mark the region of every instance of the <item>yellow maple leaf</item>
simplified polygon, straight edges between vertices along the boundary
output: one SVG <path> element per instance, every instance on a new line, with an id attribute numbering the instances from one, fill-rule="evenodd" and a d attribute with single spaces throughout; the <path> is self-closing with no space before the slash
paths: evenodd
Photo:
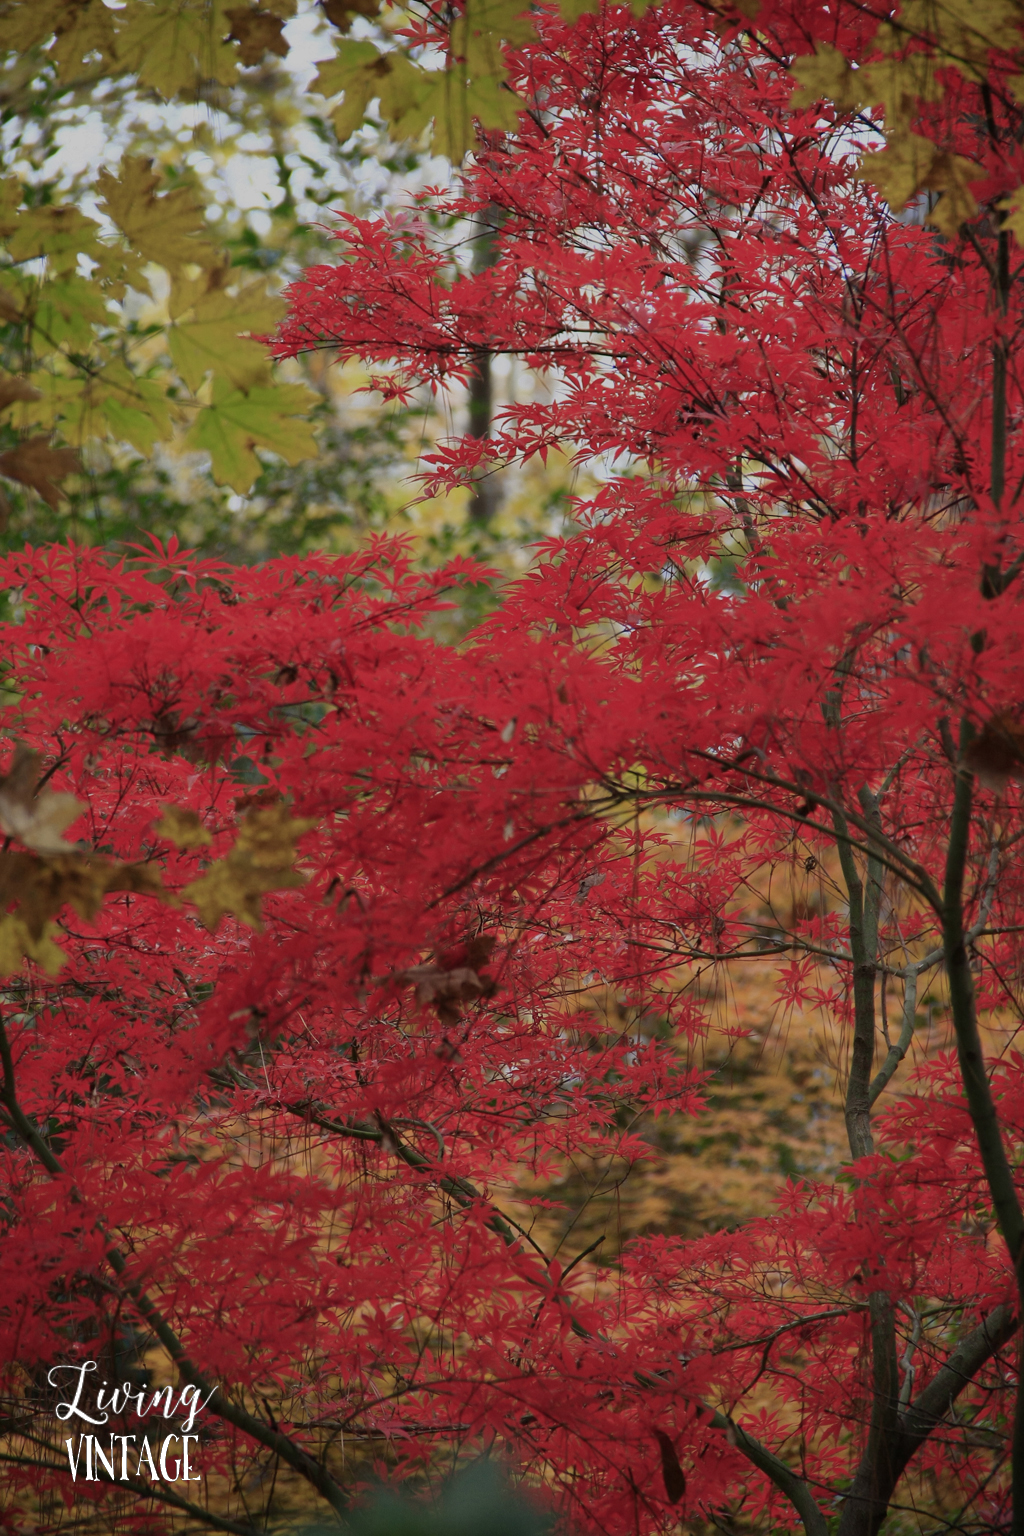
<path id="1" fill-rule="evenodd" d="M 381 61 L 388 66 L 381 76 L 378 92 L 381 114 L 388 123 L 390 136 L 397 140 L 417 137 L 428 126 L 436 112 L 434 97 L 438 81 L 457 71 L 428 71 L 413 63 L 402 53 L 394 51 Z"/>
<path id="2" fill-rule="evenodd" d="M 316 825 L 314 820 L 293 817 L 283 801 L 268 806 L 253 808 L 247 812 L 235 844 L 227 856 L 211 865 L 205 874 L 182 889 L 181 898 L 194 904 L 202 922 L 212 933 L 224 916 L 230 914 L 257 931 L 262 931 L 260 898 L 270 891 L 300 887 L 306 883 L 305 877 L 293 869 L 296 839 Z"/>
<path id="3" fill-rule="evenodd" d="M 167 805 L 159 822 L 155 823 L 154 829 L 159 836 L 172 842 L 178 848 L 184 850 L 193 849 L 210 843 L 212 839 L 210 832 L 204 827 L 197 813 L 191 809 Z"/>
<path id="4" fill-rule="evenodd" d="M 162 178 L 153 168 L 152 162 L 143 157 L 124 157 L 117 176 L 102 170 L 95 185 L 102 196 L 100 205 L 122 232 L 133 249 L 146 261 L 151 261 L 174 273 L 190 262 L 205 267 L 214 267 L 220 259 L 219 254 L 202 236 L 207 227 L 201 204 L 191 188 L 182 187 L 158 196 Z"/>
<path id="5" fill-rule="evenodd" d="M 0 178 L 0 239 L 6 240 L 17 228 L 21 217 L 20 208 L 24 194 L 24 185 L 19 177 L 12 175 Z"/>
<path id="6" fill-rule="evenodd" d="M 1017 188 L 999 201 L 997 206 L 1003 212 L 1003 227 L 1007 229 L 1012 233 L 1019 244 L 1024 245 L 1024 186 Z"/>
<path id="7" fill-rule="evenodd" d="M 571 24 L 578 20 L 582 15 L 593 12 L 599 9 L 599 0 L 559 0 L 559 12 L 565 20 Z"/>
<path id="8" fill-rule="evenodd" d="M 132 0 L 118 35 L 119 56 L 128 67 L 137 71 L 139 80 L 169 100 L 182 91 L 194 90 L 206 79 L 230 86 L 237 78 L 238 57 L 235 47 L 226 40 L 232 25 L 226 14 L 233 0 Z"/>
<path id="9" fill-rule="evenodd" d="M 17 323 L 22 319 L 28 300 L 24 290 L 24 278 L 22 274 L 16 274 L 14 288 L 6 285 L 0 287 L 0 318 L 6 321 Z M 21 277 L 21 282 L 16 281 Z"/>
<path id="10" fill-rule="evenodd" d="M 5 8 L 2 22 L 2 43 L 5 50 L 23 52 L 45 41 L 54 34 L 61 23 L 69 19 L 69 14 L 74 8 L 75 0 L 16 0 Z"/>
<path id="11" fill-rule="evenodd" d="M 978 206 L 969 189 L 968 182 L 979 179 L 982 174 L 980 167 L 969 159 L 940 151 L 933 160 L 926 188 L 943 194 L 927 216 L 927 222 L 949 236 L 955 235 L 960 226 L 978 213 Z"/>
<path id="12" fill-rule="evenodd" d="M 78 73 L 86 56 L 98 52 L 106 64 L 116 57 L 114 13 L 99 0 L 13 0 L 5 9 L 0 28 L 0 42 L 5 50 L 22 53 L 52 37 L 50 52 L 56 63 L 58 76 L 66 80 Z"/>
<path id="13" fill-rule="evenodd" d="M 16 973 L 21 967 L 25 959 L 30 959 L 41 965 L 48 974 L 56 974 L 64 962 L 66 956 L 54 939 L 60 931 L 56 924 L 49 923 L 39 937 L 34 937 L 25 921 L 15 914 L 7 914 L 0 921 L 0 978 Z"/>
<path id="14" fill-rule="evenodd" d="M 506 76 L 502 54 L 502 44 L 516 45 L 529 41 L 536 30 L 523 0 L 465 0 L 464 10 L 451 27 L 451 50 L 454 57 L 465 64 L 473 77 L 488 73 L 500 79 Z"/>
<path id="15" fill-rule="evenodd" d="M 990 51 L 994 49 L 1012 51 L 1020 48 L 1022 23 L 1024 18 L 1019 0 L 915 0 L 902 0 L 899 13 L 900 35 L 908 33 L 929 39 L 935 64 L 956 68 L 966 79 L 984 80 Z"/>
<path id="16" fill-rule="evenodd" d="M 110 268 L 110 253 L 98 243 L 99 226 L 69 204 L 28 209 L 6 214 L 0 231 L 12 259 L 19 263 L 40 256 L 46 256 L 52 270 L 58 272 L 74 271 L 80 252 L 101 264 L 101 270 Z M 8 178 L 7 186 L 17 178 Z"/>
<path id="17" fill-rule="evenodd" d="M 864 155 L 857 175 L 876 187 L 894 211 L 900 211 L 914 197 L 923 191 L 935 191 L 943 194 L 928 215 L 928 221 L 946 234 L 953 235 L 959 225 L 977 212 L 977 206 L 967 184 L 980 175 L 979 167 L 965 158 L 940 150 L 937 145 L 919 135 L 904 133 L 894 137 L 883 150 Z"/>
<path id="18" fill-rule="evenodd" d="M 841 111 L 855 108 L 861 104 L 861 82 L 847 57 L 839 50 L 827 43 L 817 43 L 813 53 L 801 56 L 793 61 L 789 72 L 801 83 L 791 98 L 794 107 L 810 107 L 822 99 L 832 100 Z"/>
<path id="19" fill-rule="evenodd" d="M 117 57 L 117 47 L 115 35 L 115 13 L 100 0 L 71 0 L 57 24 L 55 41 L 49 51 L 55 62 L 58 77 L 62 80 L 74 79 L 80 74 L 84 62 L 90 55 L 99 54 L 105 66 L 113 64 Z"/>
<path id="20" fill-rule="evenodd" d="M 859 178 L 867 181 L 876 188 L 894 211 L 899 211 L 925 187 L 938 147 L 927 139 L 915 134 L 905 134 L 882 150 L 870 152 L 864 156 L 857 174 Z"/>
<path id="21" fill-rule="evenodd" d="M 523 41 L 534 33 L 532 19 L 523 10 L 521 0 L 476 0 L 452 27 L 452 53 L 458 61 L 446 69 L 424 69 L 398 49 L 382 53 L 371 41 L 346 40 L 339 44 L 335 58 L 321 65 L 312 88 L 328 97 L 344 91 L 344 100 L 331 114 L 339 140 L 344 142 L 358 129 L 371 102 L 376 98 L 392 139 L 415 139 L 433 122 L 433 148 L 458 163 L 475 141 L 477 121 L 486 127 L 514 131 L 523 104 L 507 86 L 502 46 Z"/>
<path id="22" fill-rule="evenodd" d="M 371 41 L 345 39 L 339 45 L 335 57 L 321 64 L 310 88 L 328 99 L 343 91 L 343 102 L 332 110 L 331 117 L 339 140 L 342 144 L 358 129 L 372 100 L 380 96 L 382 85 L 393 68 L 389 56 L 383 54 Z"/>
<path id="23" fill-rule="evenodd" d="M 436 74 L 436 83 L 420 105 L 423 112 L 433 118 L 433 146 L 437 153 L 446 155 L 454 163 L 459 163 L 475 143 L 477 121 L 485 127 L 514 131 L 518 124 L 518 115 L 524 104 L 505 84 L 502 77 L 486 75 L 467 81 L 465 67 L 459 66 Z"/>
<path id="24" fill-rule="evenodd" d="M 888 139 L 894 132 L 904 131 L 915 115 L 921 102 L 938 102 L 944 94 L 936 76 L 936 60 L 926 52 L 903 55 L 894 54 L 880 60 L 855 73 L 861 104 L 882 106 Z"/>

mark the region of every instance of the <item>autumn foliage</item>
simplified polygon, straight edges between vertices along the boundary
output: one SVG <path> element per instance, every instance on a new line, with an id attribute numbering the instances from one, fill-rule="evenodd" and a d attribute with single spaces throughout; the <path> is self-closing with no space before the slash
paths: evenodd
<path id="1" fill-rule="evenodd" d="M 1 823 L 5 1245 L 0 1258 L 11 1529 L 47 1488 L 140 1529 L 145 1507 L 242 1532 L 299 1507 L 301 1486 L 338 1512 L 374 1463 L 430 1478 L 454 1456 L 501 1455 L 581 1531 L 786 1530 L 868 1536 L 905 1509 L 973 1531 L 1024 1530 L 1024 1412 L 1016 1408 L 1024 1226 L 1018 1168 L 1024 1131 L 1024 1061 L 1017 1050 L 1024 900 L 1019 854 L 1024 735 L 1017 189 L 1024 173 L 1021 20 L 1015 5 L 865 7 L 778 0 L 736 10 L 668 0 L 640 16 L 611 5 L 574 19 L 546 10 L 505 62 L 523 107 L 515 131 L 488 130 L 460 180 L 400 217 L 338 221 L 338 261 L 305 272 L 273 345 L 279 357 L 316 347 L 367 361 L 393 397 L 465 380 L 481 353 L 515 354 L 551 380 L 549 396 L 509 410 L 489 436 L 452 439 L 429 468 L 435 492 L 560 446 L 605 465 L 603 489 L 459 646 L 437 638 L 448 606 L 489 574 L 469 561 L 424 576 L 394 544 L 240 571 L 161 546 L 120 559 L 69 547 L 9 557 Z M 838 1180 L 792 1179 L 760 1218 L 691 1242 L 649 1231 L 608 1264 L 544 1247 L 550 1188 L 579 1161 L 651 1159 L 660 1116 L 700 1114 L 702 1080 L 685 1053 L 709 1022 L 696 974 L 762 959 L 784 1004 L 821 1010 L 845 1031 L 846 1163 Z M 127 1359 L 211 1391 L 201 1494 L 146 1480 L 69 1487 L 48 1410 L 47 1367 L 101 1354 L 113 1374 Z M 920 995 L 939 987 L 956 1046 L 909 1069 Z M 500 230 L 494 264 L 468 272 L 441 234 L 485 213 Z"/>

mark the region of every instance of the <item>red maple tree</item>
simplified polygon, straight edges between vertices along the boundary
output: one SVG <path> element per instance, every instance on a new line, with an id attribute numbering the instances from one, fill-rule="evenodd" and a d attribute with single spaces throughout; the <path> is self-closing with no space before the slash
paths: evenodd
<path id="1" fill-rule="evenodd" d="M 1012 1045 L 1021 981 L 1020 777 L 1024 776 L 1019 255 L 1003 216 L 1024 169 L 1014 41 L 943 55 L 908 109 L 932 177 L 901 217 L 858 172 L 858 157 L 882 132 L 860 102 L 816 100 L 808 59 L 883 69 L 928 56 L 929 34 L 877 31 L 890 15 L 847 2 L 762 4 L 756 17 L 669 0 L 639 18 L 610 6 L 570 24 L 550 13 L 510 61 L 525 110 L 517 134 L 490 138 L 454 192 L 431 195 L 444 219 L 346 220 L 341 259 L 296 283 L 278 353 L 325 346 L 383 367 L 392 393 L 465 378 L 484 352 L 515 353 L 554 380 L 550 400 L 509 408 L 492 436 L 452 441 L 433 460 L 435 491 L 560 444 L 620 468 L 461 648 L 435 643 L 428 622 L 472 564 L 423 578 L 393 545 L 235 572 L 167 548 L 115 565 L 87 551 L 51 551 L 6 562 L 23 611 L 5 630 L 12 688 L 2 727 L 47 766 L 41 793 L 23 751 L 3 787 L 5 918 L 3 1357 L 13 1361 L 12 1487 L 57 1477 L 32 1394 L 50 1362 L 160 1343 L 183 1379 L 210 1390 L 208 1463 L 240 1480 L 276 1457 L 341 1509 L 346 1440 L 431 1466 L 444 1448 L 501 1450 L 554 1489 L 579 1527 L 615 1533 L 706 1522 L 860 1536 L 905 1506 L 963 1529 L 1024 1531 L 1024 1414 L 1014 1411 L 1024 1232 L 1017 1166 L 1024 1137 L 1024 1062 Z M 698 1109 L 700 1083 L 674 1047 L 706 1024 L 683 972 L 755 955 L 774 963 L 783 1000 L 818 1003 L 848 1029 L 848 1164 L 839 1182 L 791 1181 L 773 1214 L 697 1242 L 644 1237 L 614 1266 L 562 1265 L 535 1241 L 516 1196 L 578 1156 L 642 1158 L 650 1116 Z M 909 1070 L 918 993 L 943 969 L 957 1049 Z M 432 231 L 484 211 L 500 232 L 492 266 L 467 273 Z M 615 988 L 632 1023 L 621 1035 L 596 1030 L 586 997 L 597 983 Z M 71 808 L 57 794 L 80 799 L 89 854 L 52 841 Z M 985 1060 L 978 1013 L 1010 1022 L 1008 1048 Z M 811 877 L 818 898 L 774 911 L 771 889 Z M 189 1496 L 188 1514 L 235 1531 L 253 1527 Z M 183 1507 L 175 1486 L 130 1482 L 123 1493 Z"/>

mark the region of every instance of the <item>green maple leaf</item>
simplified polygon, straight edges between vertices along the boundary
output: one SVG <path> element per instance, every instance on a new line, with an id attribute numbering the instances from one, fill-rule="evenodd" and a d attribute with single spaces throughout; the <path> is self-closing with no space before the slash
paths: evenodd
<path id="1" fill-rule="evenodd" d="M 535 34 L 533 22 L 522 0 L 468 0 L 463 14 L 456 19 L 451 30 L 451 49 L 454 56 L 466 64 L 474 78 L 487 74 L 501 81 L 506 73 L 502 56 L 502 44 L 517 45 L 528 42 Z"/>
<path id="2" fill-rule="evenodd" d="M 478 120 L 485 127 L 514 131 L 518 125 L 518 114 L 522 104 L 517 96 L 503 85 L 503 75 L 480 76 L 467 81 L 465 67 L 459 66 L 437 74 L 433 90 L 423 103 L 423 109 L 434 118 L 433 146 L 436 152 L 446 155 L 454 163 L 459 163 L 474 144 L 476 133 L 475 124 Z"/>
<path id="3" fill-rule="evenodd" d="M 195 292 L 197 285 L 178 285 L 172 298 L 171 312 L 176 321 L 168 333 L 168 346 L 178 372 L 193 391 L 198 389 L 208 371 L 223 376 L 242 390 L 269 379 L 269 365 L 264 345 L 242 337 L 243 332 L 266 334 L 274 331 L 286 307 L 283 300 L 268 295 L 263 281 L 256 281 L 234 295 L 217 288 Z"/>
<path id="4" fill-rule="evenodd" d="M 111 317 L 104 294 L 92 280 L 75 273 L 66 272 L 41 285 L 34 313 L 34 325 L 49 344 L 59 347 L 66 344 L 84 353 L 91 350 L 95 339 L 92 327 L 97 324 L 109 324 Z"/>

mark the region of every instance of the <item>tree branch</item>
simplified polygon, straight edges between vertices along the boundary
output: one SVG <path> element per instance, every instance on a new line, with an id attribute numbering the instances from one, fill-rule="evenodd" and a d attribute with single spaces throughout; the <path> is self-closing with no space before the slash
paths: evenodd
<path id="1" fill-rule="evenodd" d="M 936 1428 L 943 1423 L 959 1395 L 981 1368 L 1012 1337 L 1018 1326 L 1016 1308 L 1005 1302 L 993 1310 L 956 1348 L 933 1378 L 910 1406 L 903 1417 L 896 1458 L 900 1475 L 916 1451 Z"/>
<path id="2" fill-rule="evenodd" d="M 711 1427 L 725 1431 L 730 1442 L 787 1497 L 801 1518 L 806 1536 L 828 1536 L 827 1522 L 806 1481 L 791 1469 L 730 1417 L 718 1411 L 707 1409 L 711 1416 Z"/>

